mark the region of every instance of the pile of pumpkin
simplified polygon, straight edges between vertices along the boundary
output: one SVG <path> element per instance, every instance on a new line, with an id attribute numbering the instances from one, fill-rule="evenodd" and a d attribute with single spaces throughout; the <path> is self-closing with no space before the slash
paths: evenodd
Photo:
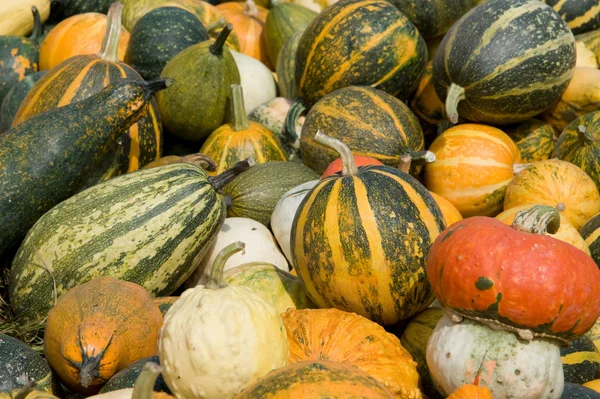
<path id="1" fill-rule="evenodd" d="M 8 278 L 0 286 L 0 398 L 264 398 L 525 398 L 600 398 L 600 4 L 591 0 L 247 0 L 239 2 L 184 0 L 2 0 L 0 14 L 0 267 Z"/>

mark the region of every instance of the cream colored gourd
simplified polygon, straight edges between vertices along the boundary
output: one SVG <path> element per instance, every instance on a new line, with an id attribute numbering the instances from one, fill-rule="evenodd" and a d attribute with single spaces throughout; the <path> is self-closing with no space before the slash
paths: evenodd
<path id="1" fill-rule="evenodd" d="M 163 368 L 159 365 L 153 362 L 147 362 L 144 366 L 135 383 L 134 388 L 126 388 L 108 392 L 88 397 L 88 399 L 149 399 L 153 397 L 162 397 L 173 398 L 169 395 L 164 393 L 153 392 L 154 385 Z"/>
<path id="2" fill-rule="evenodd" d="M 241 265 L 252 262 L 260 262 L 273 264 L 282 270 L 289 271 L 289 266 L 285 256 L 281 253 L 273 236 L 267 227 L 253 219 L 237 217 L 226 218 L 211 248 L 203 258 L 199 265 L 185 283 L 185 288 L 191 288 L 207 282 L 211 271 L 210 267 L 214 262 L 221 251 L 227 246 L 237 241 L 241 241 L 246 244 L 246 248 L 244 252 L 237 253 L 228 258 L 225 264 L 225 271 Z"/>
<path id="3" fill-rule="evenodd" d="M 223 281 L 223 270 L 226 258 L 235 252 L 242 251 L 244 243 L 236 242 L 223 249 L 212 266 L 210 279 L 205 286 L 201 285 L 185 291 L 166 313 L 159 340 L 160 364 L 164 367 L 163 376 L 172 393 L 179 399 L 229 399 L 256 380 L 274 369 L 287 365 L 289 360 L 289 345 L 283 321 L 273 306 L 247 287 L 227 286 Z"/>
<path id="4" fill-rule="evenodd" d="M 514 399 L 518 398 L 537 399 L 557 399 L 561 397 L 564 380 L 558 340 L 536 339 L 526 342 L 520 341 L 515 333 L 502 330 L 496 331 L 474 320 L 466 319 L 459 323 L 453 322 L 451 316 L 445 313 L 438 323 L 428 341 L 426 354 L 427 364 L 432 378 L 440 393 L 445 397 L 465 384 L 472 384 L 478 376 L 479 385 L 489 387 L 494 399 Z"/>
<path id="5" fill-rule="evenodd" d="M 297 210 L 302 201 L 308 193 L 320 180 L 313 180 L 302 184 L 286 192 L 276 205 L 271 217 L 271 229 L 280 247 L 288 261 L 292 264 L 292 259 L 290 245 L 292 224 Z"/>
<path id="6" fill-rule="evenodd" d="M 32 16 L 32 6 L 36 6 L 42 22 L 46 21 L 49 18 L 51 1 L 49 0 L 0 0 L 0 36 L 10 35 L 23 36 L 27 35 L 32 31 L 34 23 Z"/>
<path id="7" fill-rule="evenodd" d="M 277 92 L 276 83 L 273 77 L 271 70 L 260 61 L 247 55 L 231 50 L 234 59 L 239 71 L 241 85 L 243 90 L 244 103 L 248 114 L 252 110 L 260 105 L 273 99 L 277 96 Z"/>

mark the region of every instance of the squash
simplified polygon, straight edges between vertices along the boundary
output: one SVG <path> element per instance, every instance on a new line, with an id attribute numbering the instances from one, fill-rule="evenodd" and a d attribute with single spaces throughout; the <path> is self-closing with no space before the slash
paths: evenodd
<path id="1" fill-rule="evenodd" d="M 509 209 L 517 206 L 539 204 L 553 206 L 562 214 L 567 217 L 573 226 L 578 230 L 593 216 L 600 212 L 600 193 L 593 180 L 583 171 L 578 167 L 568 162 L 554 159 L 536 162 L 518 174 L 508 186 L 504 200 L 504 209 Z"/>
<path id="2" fill-rule="evenodd" d="M 256 122 L 248 121 L 243 98 L 243 88 L 239 85 L 231 85 L 230 93 L 232 122 L 224 125 L 213 131 L 200 148 L 200 153 L 205 154 L 215 161 L 217 168 L 214 172 L 209 172 L 214 175 L 221 172 L 237 162 L 248 157 L 253 157 L 257 163 L 262 163 L 287 160 L 287 156 L 282 146 L 276 137 L 264 126 Z"/>
<path id="3" fill-rule="evenodd" d="M 337 90 L 320 99 L 310 110 L 303 125 L 300 140 L 300 152 L 303 163 L 322 174 L 331 162 L 339 157 L 336 151 L 315 141 L 314 137 L 318 130 L 322 130 L 332 137 L 341 140 L 357 155 L 372 157 L 389 166 L 397 166 L 403 154 L 422 150 L 424 146 L 424 137 L 418 119 L 403 102 L 381 90 L 362 86 L 352 86 Z M 286 122 L 290 121 L 290 113 L 295 118 L 293 105 Z"/>
<path id="4" fill-rule="evenodd" d="M 384 325 L 390 325 L 407 318 L 426 308 L 433 300 L 433 294 L 424 273 L 425 260 L 432 242 L 445 227 L 443 216 L 438 206 L 427 190 L 412 176 L 389 166 L 356 166 L 349 148 L 340 141 L 318 132 L 315 138 L 318 142 L 337 149 L 343 160 L 345 171 L 322 180 L 309 192 L 298 209 L 293 224 L 291 235 L 292 258 L 296 270 L 313 302 L 321 308 L 331 307 L 356 313 Z"/>
<path id="5" fill-rule="evenodd" d="M 159 340 L 160 363 L 164 368 L 163 377 L 176 397 L 189 398 L 199 395 L 205 399 L 230 398 L 273 369 L 284 366 L 288 363 L 289 346 L 282 320 L 274 307 L 248 287 L 227 285 L 223 279 L 223 268 L 228 257 L 244 248 L 244 243 L 236 242 L 224 248 L 213 264 L 207 284 L 186 290 L 166 314 Z M 186 348 L 199 348 L 190 351 Z"/>
<path id="6" fill-rule="evenodd" d="M 56 11 L 52 8 L 53 19 L 63 20 L 72 16 L 85 13 L 93 12 L 105 14 L 109 11 L 109 6 L 114 2 L 111 0 L 61 0 L 56 2 Z"/>
<path id="7" fill-rule="evenodd" d="M 553 7 L 553 8 L 567 23 L 573 34 L 580 34 L 592 31 L 600 28 L 600 4 L 594 0 L 567 0 L 563 1 L 559 0 L 542 0 L 547 4 Z"/>
<path id="8" fill-rule="evenodd" d="M 410 104 L 411 108 L 416 115 L 422 119 L 430 123 L 435 125 L 443 123 L 446 119 L 445 106 L 436 93 L 432 78 L 433 78 L 433 65 L 430 60 L 427 65 L 424 73 L 421 78 L 415 94 L 412 99 Z"/>
<path id="9" fill-rule="evenodd" d="M 129 31 L 133 30 L 138 20 L 149 12 L 157 8 L 164 7 L 177 7 L 182 8 L 194 14 L 206 28 L 210 24 L 216 22 L 223 14 L 214 6 L 205 1 L 195 0 L 121 0 L 124 6 L 123 15 L 123 24 Z"/>
<path id="10" fill-rule="evenodd" d="M 552 125 L 559 135 L 565 129 L 567 125 L 577 118 L 587 113 L 596 111 L 600 105 L 600 71 L 596 68 L 576 67 L 573 78 L 558 102 L 557 102 L 542 115 L 543 119 Z"/>
<path id="11" fill-rule="evenodd" d="M 271 71 L 262 63 L 258 60 L 247 55 L 232 50 L 231 52 L 236 63 L 240 76 L 240 83 L 243 89 L 243 96 L 246 111 L 250 111 L 263 104 L 276 98 L 277 94 L 277 87 Z"/>
<path id="12" fill-rule="evenodd" d="M 382 90 L 403 100 L 407 99 L 416 89 L 427 62 L 427 52 L 425 42 L 413 24 L 389 2 L 382 0 L 353 0 L 337 2 L 320 13 L 305 30 L 299 43 L 296 56 L 295 73 L 296 93 L 306 107 L 311 107 L 321 98 L 337 89 L 355 85 L 363 85 Z M 385 57 L 380 56 L 388 47 L 396 50 L 387 52 Z"/>
<path id="13" fill-rule="evenodd" d="M 339 0 L 291 0 L 290 2 L 294 4 L 300 5 L 316 12 L 319 13 L 324 9 L 329 6 L 337 2 Z M 274 3 L 276 1 L 271 1 Z"/>
<path id="14" fill-rule="evenodd" d="M 144 364 L 139 372 L 133 388 L 125 388 L 88 397 L 91 399 L 136 399 L 140 398 L 157 399 L 176 399 L 171 395 L 164 392 L 157 392 L 154 390 L 156 382 L 161 376 L 162 367 L 156 362 L 152 361 Z"/>
<path id="15" fill-rule="evenodd" d="M 252 219 L 232 217 L 234 218 L 226 218 L 218 233 L 214 242 L 208 250 L 206 254 L 202 259 L 198 266 L 184 284 L 185 289 L 192 288 L 207 282 L 211 271 L 210 265 L 213 265 L 219 253 L 227 246 L 237 241 L 242 240 L 246 245 L 244 252 L 232 254 L 225 262 L 224 272 L 244 264 L 260 262 L 272 264 L 281 270 L 288 271 L 289 267 L 285 257 L 281 253 L 274 238 L 268 228 Z"/>
<path id="16" fill-rule="evenodd" d="M 454 205 L 448 200 L 432 191 L 430 193 L 431 195 L 438 205 L 441 211 L 445 221 L 445 225 L 449 226 L 455 222 L 463 219 L 462 215 Z"/>
<path id="17" fill-rule="evenodd" d="M 367 399 L 391 399 L 395 398 L 394 394 L 378 381 L 356 367 L 327 360 L 315 360 L 295 363 L 272 371 L 236 395 L 233 399 L 253 399 L 265 397 L 271 399 L 306 398 L 323 398 L 352 399 L 356 398 Z"/>
<path id="18" fill-rule="evenodd" d="M 0 36 L 12 35 L 17 36 L 24 36 L 32 32 L 34 26 L 34 22 L 31 18 L 31 12 L 33 5 L 38 9 L 42 23 L 49 18 L 51 1 L 49 0 L 27 0 L 9 1 L 0 2 Z"/>
<path id="19" fill-rule="evenodd" d="M 249 167 L 248 162 L 242 162 L 218 177 L 209 177 L 201 167 L 187 163 L 177 163 L 127 174 L 96 185 L 64 201 L 43 216 L 29 232 L 13 261 L 9 283 L 10 302 L 16 314 L 32 313 L 31 316 L 44 316 L 53 304 L 54 295 L 59 297 L 72 287 L 86 282 L 97 276 L 109 276 L 140 284 L 155 297 L 171 295 L 190 275 L 211 246 L 225 218 L 226 204 L 219 191 L 232 177 Z M 50 276 L 40 264 L 53 271 Z"/>
<path id="20" fill-rule="evenodd" d="M 459 115 L 472 121 L 491 124 L 502 124 L 517 123 L 531 118 L 549 108 L 561 95 L 568 85 L 573 75 L 576 62 L 575 40 L 568 26 L 553 9 L 537 0 L 503 0 L 483 2 L 456 22 L 444 37 L 433 63 L 433 72 L 435 88 L 440 99 L 445 102 L 447 118 L 453 123 L 457 123 Z M 539 32 L 535 36 L 530 32 Z"/>
<path id="21" fill-rule="evenodd" d="M 598 63 L 598 58 L 595 52 L 589 49 L 584 42 L 580 41 L 576 35 L 576 44 L 577 56 L 576 67 L 583 67 L 600 68 L 600 66 Z M 596 33 L 595 31 L 587 33 Z"/>
<path id="22" fill-rule="evenodd" d="M 20 105 L 28 93 L 32 88 L 46 73 L 46 71 L 40 71 L 27 76 L 13 87 L 6 95 L 0 106 L 0 133 L 5 132 L 9 130 Z"/>
<path id="23" fill-rule="evenodd" d="M 344 167 L 343 163 L 342 158 L 338 158 L 332 161 L 320 177 L 323 179 L 337 173 L 343 172 Z M 383 165 L 383 163 L 376 159 L 370 157 L 358 155 L 353 155 L 354 161 L 356 166 L 377 165 Z"/>
<path id="24" fill-rule="evenodd" d="M 600 266 L 600 214 L 596 214 L 587 221 L 583 226 L 580 231 L 582 238 L 584 239 L 590 250 L 591 255 L 595 262 Z"/>
<path id="25" fill-rule="evenodd" d="M 465 384 L 472 384 L 477 377 L 479 386 L 489 388 L 493 398 L 560 399 L 563 386 L 563 374 L 558 341 L 554 340 L 540 339 L 524 342 L 511 332 L 500 330 L 494 330 L 474 320 L 466 320 L 456 324 L 447 313 L 443 315 L 432 334 L 427 345 L 427 363 L 433 379 L 441 394 L 445 397 Z"/>
<path id="26" fill-rule="evenodd" d="M 499 129 L 490 126 L 478 124 L 460 124 L 445 131 L 434 140 L 429 149 L 436 155 L 436 161 L 424 166 L 424 181 L 427 188 L 450 201 L 464 217 L 480 215 L 493 216 L 501 211 L 505 192 L 514 175 L 513 169 L 520 161 L 519 151 L 512 139 Z"/>
<path id="27" fill-rule="evenodd" d="M 465 384 L 458 389 L 449 396 L 448 399 L 493 399 L 491 393 L 487 387 L 481 387 L 477 385 L 471 384 Z"/>
<path id="28" fill-rule="evenodd" d="M 278 86 L 280 95 L 285 98 L 292 99 L 296 97 L 295 86 L 295 78 L 294 74 L 295 68 L 297 48 L 304 31 L 303 30 L 296 32 L 287 39 L 281 48 L 276 63 L 276 72 L 278 79 Z"/>
<path id="29" fill-rule="evenodd" d="M 576 228 L 571 223 L 567 217 L 560 213 L 560 226 L 556 233 L 552 234 L 545 233 L 548 235 L 559 240 L 566 242 L 578 248 L 590 256 L 590 250 L 587 244 Z M 495 217 L 499 220 L 509 225 L 511 225 L 519 212 L 530 209 L 536 204 L 528 204 L 507 209 Z"/>
<path id="30" fill-rule="evenodd" d="M 290 346 L 290 363 L 310 361 L 327 360 L 355 366 L 378 381 L 387 388 L 398 398 L 422 398 L 419 388 L 419 376 L 416 365 L 411 356 L 403 347 L 397 337 L 387 332 L 379 325 L 357 314 L 344 312 L 336 309 L 321 309 L 315 310 L 306 309 L 302 310 L 289 310 L 282 315 Z"/>
<path id="31" fill-rule="evenodd" d="M 260 164 L 241 174 L 224 187 L 223 194 L 231 199 L 231 205 L 228 209 L 228 217 L 244 217 L 254 219 L 268 227 L 272 214 L 279 199 L 289 190 L 301 184 L 319 177 L 313 170 L 297 162 L 270 162 Z"/>
<path id="32" fill-rule="evenodd" d="M 102 387 L 99 392 L 101 394 L 129 388 L 133 388 L 137 385 L 136 381 L 143 371 L 145 365 L 149 363 L 159 363 L 159 356 L 151 356 L 136 361 L 132 363 L 127 367 L 118 372 L 109 379 Z M 171 393 L 163 378 L 159 373 L 153 385 L 153 392 L 160 392 Z"/>
<path id="33" fill-rule="evenodd" d="M 578 55 L 578 62 L 580 58 L 587 59 L 589 65 L 580 65 L 583 66 L 587 66 L 596 67 L 600 66 L 600 29 L 598 29 L 593 31 L 575 36 L 576 40 L 577 49 Z M 594 60 L 596 62 L 594 65 Z"/>
<path id="34" fill-rule="evenodd" d="M 166 87 L 168 83 L 164 80 L 149 82 L 124 80 L 82 101 L 49 111 L 29 119 L 0 136 L 0 223 L 4 228 L 0 233 L 0 256 L 19 243 L 38 219 L 57 204 L 87 187 L 100 181 L 104 175 L 111 172 L 115 165 L 118 148 L 118 140 L 125 129 L 142 116 L 153 93 Z"/>
<path id="35" fill-rule="evenodd" d="M 149 169 L 155 167 L 167 165 L 174 163 L 180 162 L 184 162 L 192 164 L 199 166 L 208 171 L 213 171 L 216 169 L 216 165 L 211 158 L 201 154 L 188 154 L 190 155 L 181 156 L 169 155 L 171 156 L 162 157 L 155 161 L 146 165 L 143 169 Z"/>
<path id="36" fill-rule="evenodd" d="M 519 124 L 504 126 L 502 129 L 516 144 L 520 154 L 522 162 L 526 163 L 540 161 L 549 159 L 553 152 L 556 139 L 555 133 L 553 128 L 550 124 L 538 119 L 533 118 Z"/>
<path id="37" fill-rule="evenodd" d="M 10 391 L 0 392 L 0 399 L 60 399 L 49 392 L 34 389 L 30 386 L 19 389 L 17 389 Z"/>
<path id="38" fill-rule="evenodd" d="M 441 233 L 432 246 L 427 261 L 427 275 L 437 298 L 443 307 L 453 312 L 459 321 L 462 317 L 472 318 L 498 329 L 504 329 L 515 332 L 524 340 L 531 340 L 535 337 L 547 337 L 568 342 L 586 333 L 594 324 L 600 315 L 600 270 L 590 257 L 578 248 L 543 234 L 556 232 L 560 225 L 560 213 L 551 206 L 536 205 L 530 209 L 517 213 L 511 227 L 496 219 L 481 217 L 472 217 L 454 224 Z M 469 237 L 472 244 L 463 245 Z M 533 284 L 540 281 L 544 284 Z"/>
<path id="39" fill-rule="evenodd" d="M 276 65 L 281 49 L 289 38 L 296 32 L 304 31 L 311 21 L 317 16 L 317 12 L 297 4 L 281 2 L 276 4 L 270 9 L 266 19 L 265 32 L 268 52 L 272 65 Z"/>
<path id="40" fill-rule="evenodd" d="M 600 377 L 600 355 L 596 349 L 593 341 L 588 337 L 584 335 L 576 339 L 568 347 L 561 347 L 560 351 L 565 381 L 566 382 L 581 384 L 588 382 Z"/>
<path id="41" fill-rule="evenodd" d="M 142 80 L 141 76 L 133 69 L 127 65 L 117 61 L 117 46 L 119 41 L 121 25 L 120 21 L 122 5 L 118 1 L 111 6 L 101 51 L 96 55 L 82 55 L 71 58 L 58 67 L 51 70 L 34 86 L 23 101 L 13 121 L 13 127 L 30 118 L 53 109 L 85 99 L 101 91 L 111 83 L 115 83 L 125 78 Z M 151 97 L 147 106 L 135 125 L 131 123 L 127 135 L 123 136 L 114 170 L 105 177 L 108 178 L 118 174 L 135 171 L 140 167 L 160 157 L 162 148 L 162 126 L 156 103 Z"/>
<path id="42" fill-rule="evenodd" d="M 78 286 L 68 291 L 49 312 L 44 335 L 44 354 L 50 365 L 65 386 L 75 392 L 87 394 L 98 392 L 102 385 L 116 373 L 135 361 L 152 355 L 156 350 L 159 331 L 163 321 L 163 317 L 147 291 L 141 286 L 110 277 L 100 277 Z"/>
<path id="43" fill-rule="evenodd" d="M 195 15 L 184 9 L 176 7 L 162 7 L 150 11 L 139 20 L 132 31 L 125 58 L 126 62 L 134 68 L 146 80 L 158 78 L 167 63 L 177 54 L 188 47 L 209 39 L 208 32 Z"/>
<path id="44" fill-rule="evenodd" d="M 595 391 L 600 393 L 600 379 L 597 379 L 590 381 L 583 384 L 584 387 L 589 388 Z"/>
<path id="45" fill-rule="evenodd" d="M 582 385 L 566 382 L 565 382 L 564 386 L 563 395 L 559 398 L 564 399 L 600 399 L 600 393 L 594 390 Z"/>
<path id="46" fill-rule="evenodd" d="M 177 296 L 170 296 L 166 297 L 159 297 L 154 299 L 154 302 L 158 307 L 162 315 L 163 315 L 163 317 L 177 299 L 178 301 L 179 297 Z"/>
<path id="47" fill-rule="evenodd" d="M 224 44 L 232 29 L 230 23 L 222 31 L 216 41 L 209 40 L 187 48 L 179 53 L 169 61 L 160 75 L 170 77 L 176 80 L 171 90 L 165 91 L 163 95 L 157 95 L 157 99 L 164 126 L 175 136 L 192 141 L 199 141 L 205 138 L 213 131 L 223 124 L 226 114 L 226 106 L 231 84 L 240 84 L 240 74 L 230 50 Z"/>

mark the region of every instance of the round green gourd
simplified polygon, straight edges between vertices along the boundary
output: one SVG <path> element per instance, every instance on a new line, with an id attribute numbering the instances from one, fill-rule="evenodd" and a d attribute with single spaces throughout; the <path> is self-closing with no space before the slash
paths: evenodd
<path id="1" fill-rule="evenodd" d="M 40 71 L 27 76 L 13 87 L 6 95 L 0 104 L 0 133 L 8 131 L 12 124 L 14 118 L 22 102 L 33 86 L 45 75 L 47 71 Z"/>
<path id="2" fill-rule="evenodd" d="M 600 5 L 597 0 L 541 0 L 552 7 L 567 23 L 573 34 L 580 34 L 592 31 L 600 28 Z"/>
<path id="3" fill-rule="evenodd" d="M 145 364 L 152 362 L 159 364 L 159 356 L 153 356 L 147 358 L 141 359 L 133 363 L 126 368 L 113 375 L 107 383 L 103 386 L 99 392 L 100 394 L 113 391 L 134 387 L 137 379 L 143 370 Z M 153 392 L 164 392 L 168 394 L 172 393 L 166 384 L 161 374 L 159 374 L 154 384 Z"/>
<path id="4" fill-rule="evenodd" d="M 555 132 L 552 126 L 546 122 L 534 118 L 519 124 L 506 126 L 502 130 L 511 137 L 518 147 L 521 157 L 521 162 L 526 163 L 540 161 L 549 159 L 554 149 L 555 141 Z"/>
<path id="5" fill-rule="evenodd" d="M 560 348 L 561 359 L 563 364 L 564 377 L 566 382 L 581 384 L 600 378 L 600 355 L 597 350 L 592 339 L 585 335 L 573 341 L 569 346 Z"/>
<path id="6" fill-rule="evenodd" d="M 240 75 L 234 59 L 229 49 L 225 46 L 225 42 L 233 27 L 229 24 L 222 31 L 216 41 L 208 40 L 190 47 L 182 51 L 169 61 L 163 70 L 160 76 L 171 77 L 175 82 L 168 90 L 164 90 L 162 95 L 158 95 L 157 99 L 163 123 L 170 133 L 186 140 L 195 141 L 201 141 L 219 127 L 224 124 L 227 112 L 227 102 L 232 84 L 240 84 Z"/>
<path id="7" fill-rule="evenodd" d="M 303 33 L 303 30 L 294 33 L 292 36 L 287 39 L 278 56 L 276 66 L 276 72 L 278 79 L 277 83 L 278 85 L 280 96 L 290 99 L 296 98 L 295 87 L 294 71 L 296 60 L 296 56 L 298 45 Z"/>
<path id="8" fill-rule="evenodd" d="M 595 262 L 600 268 L 600 214 L 597 214 L 587 221 L 581 229 L 580 232 L 581 235 L 584 239 L 590 250 L 591 255 Z"/>
<path id="9" fill-rule="evenodd" d="M 188 47 L 209 39 L 208 32 L 195 15 L 185 9 L 177 7 L 161 7 L 151 11 L 138 20 L 131 35 L 125 59 L 146 81 L 159 77 L 166 64 L 177 54 Z"/>

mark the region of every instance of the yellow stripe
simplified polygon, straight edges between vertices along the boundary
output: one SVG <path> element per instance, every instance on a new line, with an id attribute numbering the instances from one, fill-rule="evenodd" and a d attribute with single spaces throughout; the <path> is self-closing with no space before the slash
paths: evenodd
<path id="1" fill-rule="evenodd" d="M 585 352 L 577 352 L 571 353 L 561 357 L 561 362 L 562 360 L 563 365 L 570 365 L 582 363 L 586 361 L 600 363 L 600 355 L 595 352 Z"/>
<path id="2" fill-rule="evenodd" d="M 574 29 L 586 23 L 590 22 L 590 20 L 594 19 L 597 14 L 600 13 L 600 3 L 597 4 L 597 5 L 589 9 L 585 14 L 574 19 L 569 22 L 568 25 L 571 29 Z"/>
<path id="3" fill-rule="evenodd" d="M 129 154 L 129 158 L 128 173 L 139 169 L 140 144 L 139 133 L 139 123 L 134 123 L 129 130 L 130 143 Z"/>
<path id="4" fill-rule="evenodd" d="M 360 90 L 370 97 L 374 105 L 378 108 L 383 110 L 386 114 L 390 116 L 395 126 L 397 131 L 399 131 L 402 136 L 403 142 L 408 145 L 408 137 L 405 131 L 404 127 L 400 121 L 397 117 L 396 114 L 388 104 L 380 98 L 376 96 L 370 91 L 363 89 Z M 372 127 L 368 131 L 374 130 Z"/>
<path id="5" fill-rule="evenodd" d="M 594 230 L 591 235 L 586 238 L 585 241 L 588 246 L 591 246 L 600 236 L 600 228 L 598 228 Z"/>
<path id="6" fill-rule="evenodd" d="M 536 91 L 549 90 L 554 88 L 559 85 L 563 84 L 567 84 L 572 78 L 574 74 L 574 68 L 566 72 L 556 80 L 549 82 L 537 82 L 527 86 L 519 87 L 508 90 L 504 92 L 498 93 L 493 95 L 485 96 L 478 97 L 478 99 L 497 99 L 512 96 L 516 96 L 529 94 Z"/>
<path id="7" fill-rule="evenodd" d="M 161 141 L 161 128 L 162 124 L 158 120 L 157 115 L 155 111 L 154 107 L 151 102 L 148 108 L 148 112 L 151 117 L 153 129 L 155 133 L 156 151 L 156 158 L 154 159 L 159 159 L 161 155 L 162 142 Z"/>
<path id="8" fill-rule="evenodd" d="M 252 145 L 252 151 L 256 157 L 257 159 L 256 158 L 257 163 L 265 163 L 266 159 L 264 154 L 260 145 L 252 134 L 247 135 L 247 140 L 250 141 Z M 241 149 L 244 153 L 244 149 L 248 146 L 244 145 Z M 244 132 L 237 132 L 239 135 L 239 133 L 244 134 Z"/>
<path id="9" fill-rule="evenodd" d="M 79 73 L 76 77 L 68 87 L 59 101 L 56 107 L 61 107 L 70 104 L 80 88 L 83 80 L 91 68 L 96 64 L 100 62 L 100 58 L 93 60 L 86 65 Z"/>
<path id="10" fill-rule="evenodd" d="M 565 5 L 568 0 L 559 0 L 553 7 L 554 10 L 558 13 L 560 13 L 560 11 L 564 5 Z"/>
<path id="11" fill-rule="evenodd" d="M 492 159 L 475 157 L 469 157 L 455 156 L 455 157 L 444 159 L 437 159 L 432 166 L 437 167 L 450 167 L 457 166 L 461 164 L 465 164 L 486 167 L 497 167 L 512 170 L 512 166 L 505 163 L 499 162 Z"/>

